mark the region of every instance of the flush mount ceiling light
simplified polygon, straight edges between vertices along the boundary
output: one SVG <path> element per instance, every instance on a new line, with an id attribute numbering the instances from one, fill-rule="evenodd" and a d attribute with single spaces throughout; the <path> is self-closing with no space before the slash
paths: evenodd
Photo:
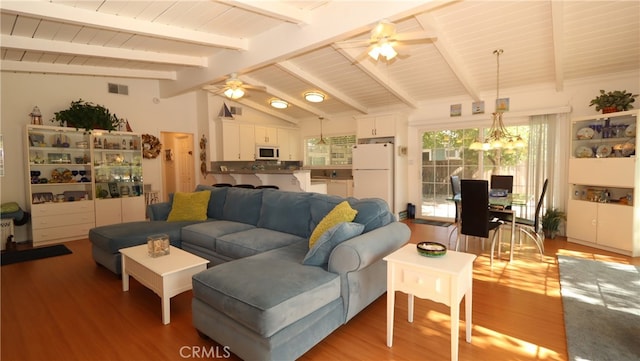
<path id="1" fill-rule="evenodd" d="M 270 105 L 274 108 L 279 109 L 284 109 L 288 108 L 289 104 L 289 103 L 281 99 L 278 99 L 274 98 L 269 101 Z"/>
<path id="2" fill-rule="evenodd" d="M 304 97 L 306 101 L 315 103 L 319 103 L 324 101 L 325 97 L 325 95 L 319 92 L 311 91 L 312 92 L 308 92 L 304 93 Z"/>
<path id="3" fill-rule="evenodd" d="M 503 53 L 503 49 L 497 49 L 492 53 L 496 55 L 497 63 L 497 84 L 496 109 L 494 113 L 492 113 L 492 124 L 487 136 L 483 142 L 477 141 L 470 145 L 469 149 L 474 150 L 487 150 L 504 148 L 506 149 L 523 148 L 527 145 L 519 134 L 511 134 L 504 125 L 502 120 L 503 112 L 498 108 L 499 92 L 499 56 Z"/>

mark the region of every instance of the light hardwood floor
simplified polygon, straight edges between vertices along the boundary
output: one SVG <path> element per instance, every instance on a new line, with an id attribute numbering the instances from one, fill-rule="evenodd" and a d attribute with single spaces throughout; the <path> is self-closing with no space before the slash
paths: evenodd
<path id="1" fill-rule="evenodd" d="M 182 293 L 171 300 L 171 324 L 162 326 L 160 298 L 132 278 L 129 292 L 123 292 L 120 278 L 93 262 L 88 239 L 65 243 L 74 254 L 1 267 L 1 360 L 175 360 L 225 357 L 225 350 L 211 341 L 199 337 L 191 322 L 191 292 Z M 527 243 L 516 249 L 515 262 L 497 261 L 491 269 L 487 250 L 482 250 L 479 242 L 471 240 L 469 251 L 479 255 L 474 265 L 473 304 L 473 337 L 471 345 L 464 341 L 464 322 L 460 334 L 460 360 L 566 360 L 567 356 L 556 253 L 599 260 L 638 264 L 640 260 L 569 243 L 562 239 L 547 240 L 544 261 L 540 261 L 532 244 Z M 337 330 L 303 356 L 302 360 L 450 360 L 449 310 L 446 306 L 416 298 L 414 323 L 407 323 L 407 296 L 399 291 L 396 295 L 396 311 L 393 348 L 386 347 L 386 296 L 382 296 L 348 323 Z M 427 240 L 446 242 L 448 228 L 408 223 L 412 230 L 411 243 Z"/>

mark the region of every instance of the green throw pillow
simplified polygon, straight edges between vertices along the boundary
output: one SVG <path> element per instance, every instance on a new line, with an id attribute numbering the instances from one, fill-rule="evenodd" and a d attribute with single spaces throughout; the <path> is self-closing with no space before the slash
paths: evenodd
<path id="1" fill-rule="evenodd" d="M 171 210 L 167 219 L 168 222 L 187 221 L 203 221 L 207 219 L 207 210 L 211 192 L 209 191 L 201 191 L 199 192 L 186 193 L 184 192 L 176 192 L 173 197 L 173 201 Z"/>
<path id="2" fill-rule="evenodd" d="M 324 233 L 338 224 L 344 222 L 352 222 L 358 212 L 352 208 L 347 201 L 343 201 L 334 207 L 320 222 L 313 231 L 309 240 L 309 248 L 313 247 L 315 243 Z"/>

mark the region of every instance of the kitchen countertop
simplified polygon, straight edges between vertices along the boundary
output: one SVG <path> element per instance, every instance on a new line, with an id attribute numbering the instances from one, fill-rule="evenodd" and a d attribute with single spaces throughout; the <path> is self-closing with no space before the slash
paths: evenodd
<path id="1" fill-rule="evenodd" d="M 284 169 L 240 169 L 236 170 L 230 170 L 226 171 L 214 170 L 207 172 L 213 174 L 290 174 L 299 173 L 310 172 L 310 170 L 298 169 L 294 170 Z"/>

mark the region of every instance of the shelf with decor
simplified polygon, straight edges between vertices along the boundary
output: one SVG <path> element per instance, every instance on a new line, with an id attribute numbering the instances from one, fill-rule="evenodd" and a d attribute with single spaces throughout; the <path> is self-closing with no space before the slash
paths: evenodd
<path id="1" fill-rule="evenodd" d="M 567 237 L 569 241 L 579 243 L 633 256 L 640 256 L 640 232 L 634 229 L 633 220 L 640 217 L 640 194 L 635 190 L 640 176 L 640 171 L 635 152 L 637 145 L 636 131 L 638 111 L 625 111 L 588 117 L 581 117 L 572 120 L 568 179 L 569 183 L 569 194 L 567 214 Z"/>
<path id="2" fill-rule="evenodd" d="M 26 153 L 28 164 L 26 168 L 28 184 L 27 201 L 32 217 L 32 236 L 34 245 L 39 245 L 86 237 L 88 231 L 95 223 L 93 204 L 93 191 L 90 140 L 90 135 L 77 131 L 73 128 L 67 128 L 37 125 L 28 125 L 26 129 Z"/>
<path id="3" fill-rule="evenodd" d="M 142 147 L 142 140 L 139 134 L 124 132 L 111 132 L 93 135 L 93 167 L 95 175 L 95 200 L 96 226 L 98 226 L 145 219 L 145 201 L 143 196 Z"/>

